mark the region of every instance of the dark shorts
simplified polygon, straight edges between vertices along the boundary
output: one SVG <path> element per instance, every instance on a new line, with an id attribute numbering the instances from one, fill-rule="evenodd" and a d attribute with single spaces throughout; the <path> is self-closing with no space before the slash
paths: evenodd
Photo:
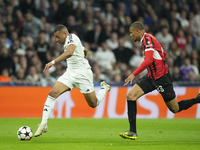
<path id="1" fill-rule="evenodd" d="M 172 82 L 172 78 L 170 74 L 171 73 L 169 73 L 165 75 L 156 80 L 151 79 L 147 76 L 145 76 L 137 81 L 137 83 L 144 92 L 145 94 L 150 92 L 156 89 L 162 96 L 165 102 L 168 102 L 172 100 L 176 97 L 175 92 L 173 88 Z"/>

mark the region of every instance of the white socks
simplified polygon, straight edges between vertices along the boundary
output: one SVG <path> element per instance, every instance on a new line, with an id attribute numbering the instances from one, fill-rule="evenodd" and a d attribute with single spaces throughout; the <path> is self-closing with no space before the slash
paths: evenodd
<path id="1" fill-rule="evenodd" d="M 51 113 L 53 110 L 55 105 L 56 99 L 57 98 L 54 98 L 48 95 L 47 99 L 45 103 L 43 111 L 42 120 L 41 124 L 47 124 L 47 122 Z M 107 91 L 106 89 L 100 89 L 102 90 L 98 91 L 96 95 L 97 99 L 97 106 L 99 105 L 104 98 Z"/>
<path id="2" fill-rule="evenodd" d="M 53 111 L 56 100 L 56 99 L 48 95 L 47 99 L 44 106 L 42 120 L 41 124 L 47 124 L 47 122 L 52 111 Z"/>
<path id="3" fill-rule="evenodd" d="M 104 98 L 107 91 L 106 89 L 102 89 L 99 91 L 98 92 L 96 95 L 97 99 L 97 107 L 99 105 Z"/>

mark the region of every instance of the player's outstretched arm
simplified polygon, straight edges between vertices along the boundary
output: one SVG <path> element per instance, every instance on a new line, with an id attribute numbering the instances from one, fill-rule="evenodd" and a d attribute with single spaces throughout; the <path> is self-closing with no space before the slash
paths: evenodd
<path id="1" fill-rule="evenodd" d="M 66 59 L 72 56 L 75 49 L 75 45 L 71 44 L 72 45 L 67 46 L 67 50 L 63 53 L 57 58 L 51 62 L 50 62 L 46 64 L 44 69 L 43 72 L 48 71 L 49 68 L 53 66 L 53 64 L 54 64 L 61 61 Z"/>
<path id="2" fill-rule="evenodd" d="M 153 55 L 154 51 L 152 50 L 153 51 L 149 51 L 145 52 L 145 59 L 139 67 L 125 80 L 124 86 L 125 86 L 130 82 L 132 85 L 132 82 L 135 77 L 136 76 L 149 66 L 152 62 L 153 60 Z"/>
<path id="3" fill-rule="evenodd" d="M 67 46 L 67 50 L 63 53 L 57 58 L 54 60 L 55 62 L 56 63 L 66 59 L 72 56 L 75 49 L 75 45 L 71 44 L 72 45 Z"/>
<path id="4" fill-rule="evenodd" d="M 150 65 L 151 65 L 151 64 L 153 61 L 153 57 L 154 51 L 152 50 L 150 51 L 145 52 L 145 59 L 142 63 L 133 73 L 133 75 L 135 75 L 136 76 L 144 70 Z"/>

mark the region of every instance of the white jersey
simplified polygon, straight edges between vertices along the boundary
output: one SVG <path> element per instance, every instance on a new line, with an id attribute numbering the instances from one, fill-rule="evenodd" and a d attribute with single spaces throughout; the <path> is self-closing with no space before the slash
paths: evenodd
<path id="1" fill-rule="evenodd" d="M 69 72 L 73 74 L 81 74 L 79 73 L 83 72 L 88 69 L 91 68 L 89 64 L 87 59 L 84 58 L 84 47 L 83 47 L 81 42 L 79 38 L 74 34 L 69 34 L 66 38 L 65 42 L 63 48 L 64 46 L 64 51 L 67 51 L 67 46 L 72 44 L 75 45 L 76 48 L 75 49 L 72 56 L 67 59 L 66 58 L 68 67 L 67 69 L 67 72 Z"/>

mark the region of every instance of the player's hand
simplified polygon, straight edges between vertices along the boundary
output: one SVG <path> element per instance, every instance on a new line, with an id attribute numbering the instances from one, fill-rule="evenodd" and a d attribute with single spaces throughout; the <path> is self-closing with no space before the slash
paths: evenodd
<path id="1" fill-rule="evenodd" d="M 49 68 L 53 66 L 52 62 L 50 62 L 46 64 L 45 67 L 43 71 L 44 72 L 48 71 Z"/>
<path id="2" fill-rule="evenodd" d="M 132 82 L 135 77 L 132 73 L 126 80 L 125 78 L 125 82 L 123 86 L 125 86 L 130 82 L 131 85 L 132 83 Z"/>

